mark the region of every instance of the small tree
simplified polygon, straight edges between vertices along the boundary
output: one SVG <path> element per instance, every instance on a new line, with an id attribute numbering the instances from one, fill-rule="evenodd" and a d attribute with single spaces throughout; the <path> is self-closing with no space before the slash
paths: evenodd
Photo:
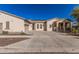
<path id="1" fill-rule="evenodd" d="M 79 6 L 77 7 L 75 7 L 72 12 L 71 16 L 72 16 L 76 19 L 77 23 L 77 29 L 75 29 L 76 34 L 78 32 L 79 24 Z M 76 31 L 77 31 L 77 32 L 76 33 Z"/>
<path id="2" fill-rule="evenodd" d="M 79 7 L 77 7 L 73 9 L 71 16 L 73 16 L 79 23 Z"/>

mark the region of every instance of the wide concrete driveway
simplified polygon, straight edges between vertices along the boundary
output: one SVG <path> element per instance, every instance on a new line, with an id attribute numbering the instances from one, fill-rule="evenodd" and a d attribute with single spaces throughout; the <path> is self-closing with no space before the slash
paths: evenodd
<path id="1" fill-rule="evenodd" d="M 40 31 L 32 31 L 33 35 L 32 34 L 28 40 L 24 40 L 19 42 L 13 43 L 15 44 L 11 44 L 9 45 L 4 47 L 0 47 L 0 53 L 41 53 L 39 52 L 44 53 L 79 53 L 79 37 L 67 35 L 64 33 L 52 32 L 48 32 L 42 31 L 44 32 Z"/>

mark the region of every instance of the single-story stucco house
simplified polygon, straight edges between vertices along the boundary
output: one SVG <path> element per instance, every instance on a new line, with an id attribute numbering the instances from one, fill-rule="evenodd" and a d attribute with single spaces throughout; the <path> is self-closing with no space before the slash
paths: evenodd
<path id="1" fill-rule="evenodd" d="M 0 11 L 0 32 L 4 31 L 13 32 L 25 32 L 27 30 L 31 30 L 29 28 L 31 23 L 27 20 L 18 16 L 14 15 L 4 11 Z"/>
<path id="2" fill-rule="evenodd" d="M 13 32 L 25 32 L 34 30 L 37 31 L 52 31 L 53 29 L 53 25 L 56 21 L 57 22 L 61 20 L 58 18 L 56 18 L 48 20 L 30 20 L 17 16 L 13 14 L 11 14 L 7 12 L 3 11 L 0 11 L 0 33 L 4 32 L 2 31 Z M 57 24 L 57 26 L 58 26 L 58 25 Z"/>

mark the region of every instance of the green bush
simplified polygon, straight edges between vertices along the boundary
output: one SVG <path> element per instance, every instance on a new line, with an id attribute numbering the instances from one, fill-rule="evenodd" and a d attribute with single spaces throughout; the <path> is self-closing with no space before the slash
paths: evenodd
<path id="1" fill-rule="evenodd" d="M 77 34 L 79 32 L 77 28 L 76 31 Z"/>
<path id="2" fill-rule="evenodd" d="M 72 31 L 74 33 L 78 33 L 79 31 L 78 29 L 73 28 Z"/>

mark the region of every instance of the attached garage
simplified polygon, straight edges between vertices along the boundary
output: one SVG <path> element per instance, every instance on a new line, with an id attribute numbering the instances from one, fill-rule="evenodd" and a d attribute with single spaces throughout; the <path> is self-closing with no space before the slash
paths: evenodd
<path id="1" fill-rule="evenodd" d="M 24 20 L 24 24 L 25 32 L 29 31 L 31 28 L 30 29 L 31 23 L 31 22 L 27 20 Z"/>

